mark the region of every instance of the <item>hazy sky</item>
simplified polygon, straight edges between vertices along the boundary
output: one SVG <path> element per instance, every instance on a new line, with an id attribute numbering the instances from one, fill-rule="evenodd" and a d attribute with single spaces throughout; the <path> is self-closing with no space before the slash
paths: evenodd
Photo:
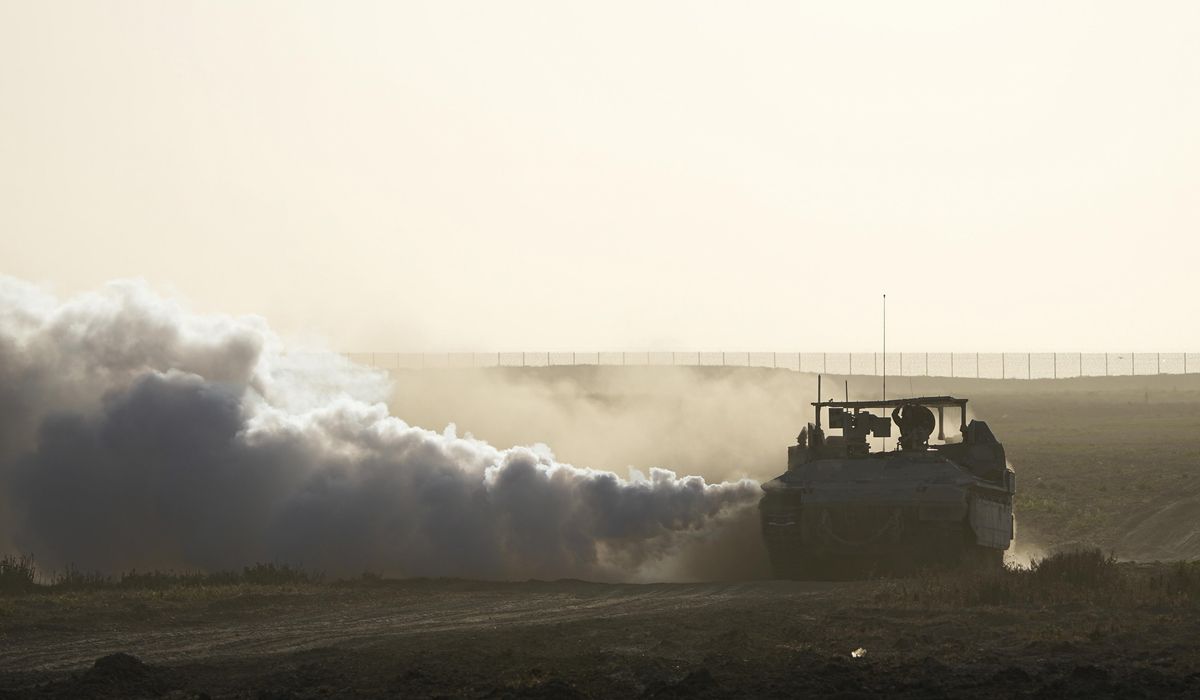
<path id="1" fill-rule="evenodd" d="M 115 277 L 140 276 L 205 310 L 261 313 L 285 331 L 322 335 L 338 348 L 370 350 L 655 349 L 874 350 L 879 344 L 879 295 L 889 293 L 889 350 L 1167 350 L 1200 349 L 1200 2 L 563 2 L 72 2 L 0 0 L 0 271 L 70 293 Z"/>

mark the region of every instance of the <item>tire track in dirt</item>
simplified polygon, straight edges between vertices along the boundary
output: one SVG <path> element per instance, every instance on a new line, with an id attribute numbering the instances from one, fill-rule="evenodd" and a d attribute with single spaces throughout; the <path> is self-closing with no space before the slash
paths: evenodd
<path id="1" fill-rule="evenodd" d="M 1122 527 L 1122 534 L 1113 548 L 1121 558 L 1143 561 L 1193 560 L 1200 556 L 1200 489 L 1188 488 L 1156 498 L 1126 519 Z"/>
<path id="2" fill-rule="evenodd" d="M 751 599 L 766 595 L 807 598 L 820 595 L 828 586 L 763 583 L 732 584 L 659 584 L 637 585 L 567 584 L 560 588 L 543 584 L 476 592 L 440 591 L 435 588 L 397 594 L 389 590 L 357 594 L 347 600 L 323 601 L 321 596 L 298 596 L 288 605 L 273 605 L 247 618 L 231 622 L 204 617 L 165 631 L 160 624 L 148 628 L 142 620 L 72 635 L 68 632 L 7 635 L 0 653 L 0 670 L 58 672 L 90 665 L 97 657 L 123 650 L 151 663 L 167 663 L 230 656 L 255 656 L 293 652 L 320 647 L 361 645 L 391 636 L 426 634 L 475 628 L 483 630 L 567 623 L 585 619 L 642 616 L 681 611 L 695 611 L 732 600 Z"/>

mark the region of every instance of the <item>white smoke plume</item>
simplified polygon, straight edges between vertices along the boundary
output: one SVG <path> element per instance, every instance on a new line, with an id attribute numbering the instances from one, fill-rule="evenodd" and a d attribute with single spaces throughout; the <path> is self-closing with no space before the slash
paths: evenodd
<path id="1" fill-rule="evenodd" d="M 559 463 L 545 446 L 499 449 L 477 439 L 424 430 L 390 415 L 383 401 L 391 391 L 386 376 L 331 353 L 290 353 L 261 318 L 195 315 L 137 282 L 112 283 L 98 291 L 61 301 L 22 281 L 0 277 L 0 549 L 34 553 L 43 565 L 113 572 L 135 568 L 229 569 L 260 561 L 284 562 L 339 575 L 368 571 L 407 576 L 631 578 L 680 554 L 690 541 L 704 539 L 756 501 L 760 491 L 750 479 L 713 484 L 658 468 L 628 477 Z"/>

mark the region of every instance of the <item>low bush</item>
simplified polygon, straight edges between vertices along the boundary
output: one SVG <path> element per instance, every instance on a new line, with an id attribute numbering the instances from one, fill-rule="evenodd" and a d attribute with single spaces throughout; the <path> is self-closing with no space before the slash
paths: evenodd
<path id="1" fill-rule="evenodd" d="M 0 557 L 0 593 L 8 594 L 13 593 L 23 593 L 36 589 L 36 567 L 32 556 L 6 556 Z"/>
<path id="2" fill-rule="evenodd" d="M 1172 563 L 1165 571 L 1158 573 L 1151 578 L 1151 585 L 1165 594 L 1200 600 L 1200 561 L 1180 562 Z"/>
<path id="3" fill-rule="evenodd" d="M 243 585 L 266 586 L 287 586 L 318 583 L 324 577 L 299 568 L 283 565 L 258 563 L 238 571 L 222 571 L 210 572 L 142 571 L 132 570 L 115 577 L 95 572 L 85 572 L 71 566 L 49 577 L 48 582 L 38 581 L 38 571 L 31 556 L 5 556 L 0 558 L 0 594 L 22 594 L 34 592 L 59 592 L 104 590 L 108 589 L 157 591 L 170 589 Z"/>
<path id="4" fill-rule="evenodd" d="M 246 567 L 242 574 L 242 580 L 247 583 L 261 585 L 290 585 L 319 582 L 323 577 L 319 574 L 313 574 L 303 570 L 286 565 L 264 564 L 259 563 L 251 567 Z"/>
<path id="5" fill-rule="evenodd" d="M 1034 584 L 1044 586 L 1060 584 L 1069 584 L 1073 586 L 1106 586 L 1116 582 L 1119 577 L 1117 561 L 1111 554 L 1105 555 L 1100 549 L 1088 548 L 1057 553 L 1042 559 L 1032 561 L 1028 573 Z"/>
<path id="6" fill-rule="evenodd" d="M 1124 564 L 1097 549 L 1080 549 L 1061 552 L 1032 562 L 1028 568 L 1009 566 L 997 571 L 928 572 L 922 576 L 886 583 L 877 596 L 880 600 L 906 602 L 923 605 L 991 605 L 1089 603 L 1114 607 L 1148 605 L 1200 605 L 1200 562 L 1150 565 Z"/>
<path id="7" fill-rule="evenodd" d="M 81 571 L 73 566 L 69 566 L 64 571 L 57 574 L 52 578 L 51 588 L 64 591 L 84 590 L 104 587 L 112 585 L 112 580 L 108 577 L 95 572 L 90 573 Z"/>

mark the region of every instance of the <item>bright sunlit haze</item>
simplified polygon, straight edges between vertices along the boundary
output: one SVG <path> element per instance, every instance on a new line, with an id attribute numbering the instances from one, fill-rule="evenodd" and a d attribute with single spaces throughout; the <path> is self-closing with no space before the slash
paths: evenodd
<path id="1" fill-rule="evenodd" d="M 500 3 L 138 2 L 0 2 L 0 271 L 68 295 L 120 277 L 140 277 L 198 310 L 262 314 L 285 333 L 322 336 L 336 348 L 379 351 L 655 349 L 878 350 L 880 294 L 889 293 L 889 350 L 1181 350 L 1199 347 L 1197 271 L 1200 174 L 1200 5 L 1193 3 L 741 3 L 553 2 Z"/>

